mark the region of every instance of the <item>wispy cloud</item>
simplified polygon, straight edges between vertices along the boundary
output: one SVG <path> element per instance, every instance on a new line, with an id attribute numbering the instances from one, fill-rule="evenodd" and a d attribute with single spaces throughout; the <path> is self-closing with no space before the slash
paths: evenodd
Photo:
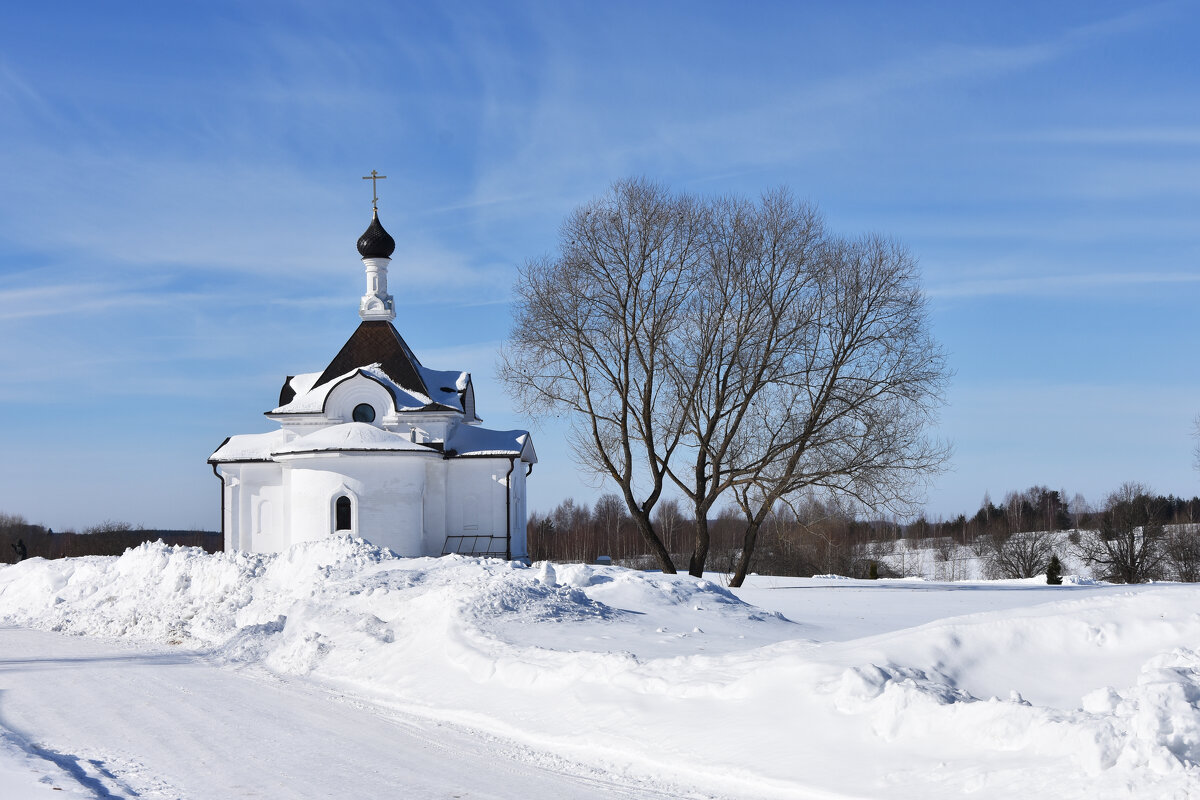
<path id="1" fill-rule="evenodd" d="M 994 278 L 933 285 L 926 290 L 927 295 L 934 298 L 970 298 L 1007 295 L 1037 296 L 1078 294 L 1093 291 L 1103 291 L 1141 286 L 1200 284 L 1200 273 L 1161 272 L 1065 274 L 1048 276 L 1028 277 Z"/>
<path id="2" fill-rule="evenodd" d="M 528 213 L 537 204 L 562 206 L 578 200 L 579 186 L 592 195 L 613 178 L 640 171 L 650 164 L 660 176 L 682 171 L 695 178 L 698 169 L 710 174 L 735 175 L 812 158 L 854 145 L 854 131 L 866 123 L 864 113 L 903 104 L 912 93 L 964 82 L 977 83 L 1035 69 L 1161 22 L 1173 12 L 1172 4 L 1156 5 L 1085 24 L 1025 43 L 953 42 L 915 46 L 911 52 L 834 75 L 792 82 L 779 75 L 741 96 L 716 96 L 712 102 L 672 109 L 670 83 L 662 85 L 656 100 L 663 106 L 643 115 L 627 98 L 607 98 L 597 101 L 580 88 L 591 85 L 570 52 L 573 31 L 543 21 L 543 36 L 552 41 L 537 52 L 541 60 L 540 80 L 528 86 L 528 95 L 514 105 L 511 87 L 514 77 L 505 55 L 490 40 L 472 41 L 467 49 L 481 74 L 486 97 L 504 97 L 506 102 L 489 103 L 483 129 L 493 137 L 515 131 L 518 144 L 497 158 L 482 152 L 471 203 L 492 208 L 491 198 L 505 197 L 511 201 L 493 206 L 496 214 Z"/>
<path id="3" fill-rule="evenodd" d="M 289 297 L 271 298 L 268 302 L 272 305 L 290 308 L 301 308 L 305 309 L 320 308 L 343 308 L 347 306 L 350 298 L 331 295 L 321 296 Z"/>
<path id="4" fill-rule="evenodd" d="M 177 304 L 186 306 L 212 296 L 194 292 L 162 291 L 139 288 L 117 287 L 105 284 L 71 283 L 58 285 L 48 285 L 0 290 L 0 320 L 10 320 L 69 315 L 73 316 L 141 307 L 166 307 Z"/>
<path id="5" fill-rule="evenodd" d="M 1091 244 L 1108 243 L 1119 240 L 1150 239 L 1157 241 L 1194 241 L 1197 234 L 1196 219 L 1173 209 L 1152 214 L 1153 209 L 1132 210 L 1122 207 L 1088 213 L 1073 206 L 1049 215 L 1021 208 L 1015 213 L 1006 207 L 1001 215 L 973 212 L 965 215 L 895 214 L 888 223 L 910 240 L 922 239 L 943 242 L 967 242 L 975 240 L 1005 241 L 1021 246 L 1087 242 Z M 1074 199 L 1085 193 L 1083 188 L 1058 194 Z"/>
<path id="6" fill-rule="evenodd" d="M 1023 132 L 1003 137 L 1008 140 L 1055 144 L 1074 145 L 1154 146 L 1159 145 L 1200 146 L 1200 126 L 1152 126 L 1148 127 L 1100 127 L 1062 128 Z"/>
<path id="7" fill-rule="evenodd" d="M 53 116 L 51 106 L 39 91 L 10 65 L 3 60 L 0 60 L 0 108 L 5 108 L 10 119 L 21 110 L 30 111 L 41 118 L 49 118 Z"/>

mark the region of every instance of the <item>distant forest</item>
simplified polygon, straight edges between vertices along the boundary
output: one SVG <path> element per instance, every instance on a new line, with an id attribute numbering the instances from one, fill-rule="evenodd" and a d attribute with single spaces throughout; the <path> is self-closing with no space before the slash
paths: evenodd
<path id="1" fill-rule="evenodd" d="M 199 547 L 209 552 L 217 552 L 223 550 L 223 537 L 220 532 L 193 530 L 161 530 L 137 528 L 125 523 L 107 521 L 80 532 L 55 532 L 41 525 L 31 524 L 19 515 L 0 513 L 0 563 L 11 563 L 30 557 L 56 558 L 95 555 L 117 555 L 144 542 L 162 539 L 167 544 Z"/>
<path id="2" fill-rule="evenodd" d="M 869 544 L 901 540 L 937 540 L 970 547 L 985 542 L 994 547 L 1027 531 L 1105 530 L 1118 510 L 1141 526 L 1177 526 L 1200 523 L 1200 497 L 1184 498 L 1157 495 L 1136 484 L 1128 484 L 1095 507 L 1077 493 L 1068 500 L 1066 491 L 1041 486 L 1010 492 L 997 504 L 987 493 L 975 514 L 932 520 L 922 517 L 909 521 L 867 517 L 833 503 L 813 499 L 777 508 L 761 531 L 753 569 L 764 574 L 807 576 L 830 573 L 866 578 L 870 569 Z M 620 497 L 605 493 L 592 508 L 568 498 L 548 513 L 532 512 L 527 530 L 530 559 L 592 562 L 605 555 L 616 563 L 645 568 L 653 563 Z M 658 502 L 653 521 L 678 567 L 686 568 L 691 547 L 692 522 L 681 504 L 671 499 Z M 744 522 L 731 507 L 710 521 L 712 552 L 711 569 L 729 572 L 739 552 Z"/>

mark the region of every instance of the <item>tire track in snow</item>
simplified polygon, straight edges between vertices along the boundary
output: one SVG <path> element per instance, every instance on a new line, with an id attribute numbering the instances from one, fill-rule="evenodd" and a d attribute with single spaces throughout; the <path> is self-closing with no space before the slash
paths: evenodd
<path id="1" fill-rule="evenodd" d="M 535 797 L 568 797 L 585 800 L 616 797 L 660 798 L 708 796 L 592 772 L 558 759 L 452 725 L 435 724 L 360 702 L 331 702 L 329 690 L 299 681 L 279 681 L 266 675 L 213 666 L 201 655 L 132 647 L 127 644 L 17 628 L 0 628 L 0 652 L 21 654 L 18 658 L 0 659 L 0 688 L 4 688 L 3 723 L 28 747 L 39 747 L 38 755 L 74 777 L 100 800 L 241 798 L 264 797 L 281 800 L 354 796 L 514 800 Z"/>
<path id="2" fill-rule="evenodd" d="M 82 759 L 78 756 L 59 752 L 38 744 L 11 724 L 4 716 L 5 690 L 0 689 L 0 738 L 17 749 L 34 758 L 48 763 L 57 769 L 52 771 L 61 773 L 73 780 L 82 788 L 94 795 L 99 800 L 129 800 L 142 796 L 117 779 L 115 775 L 107 769 L 104 762 L 98 759 Z"/>

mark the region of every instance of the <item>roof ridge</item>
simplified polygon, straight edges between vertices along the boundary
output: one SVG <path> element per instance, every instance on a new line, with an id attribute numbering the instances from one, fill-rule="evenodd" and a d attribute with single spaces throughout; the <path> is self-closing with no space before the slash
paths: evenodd
<path id="1" fill-rule="evenodd" d="M 389 320 L 363 320 L 311 388 L 316 388 L 352 371 L 378 363 L 382 371 L 400 388 L 419 391 L 424 397 L 433 398 L 418 368 L 424 367 Z"/>

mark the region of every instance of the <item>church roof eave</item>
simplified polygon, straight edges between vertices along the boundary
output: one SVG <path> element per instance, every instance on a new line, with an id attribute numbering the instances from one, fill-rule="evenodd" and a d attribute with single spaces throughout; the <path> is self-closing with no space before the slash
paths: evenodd
<path id="1" fill-rule="evenodd" d="M 374 363 L 369 365 L 356 368 L 329 381 L 297 394 L 286 404 L 264 413 L 268 418 L 281 419 L 297 416 L 311 416 L 317 419 L 325 414 L 329 400 L 337 386 L 359 376 L 376 383 L 388 392 L 397 414 L 418 413 L 446 413 L 463 414 L 461 408 L 438 402 L 428 396 L 418 396 L 414 391 L 399 385 L 386 374 L 380 364 Z"/>
<path id="2" fill-rule="evenodd" d="M 226 438 L 206 461 L 210 464 L 271 462 L 271 451 L 287 443 L 294 436 L 283 429 L 264 433 L 235 435 Z"/>
<path id="3" fill-rule="evenodd" d="M 296 457 L 325 455 L 329 456 L 346 454 L 357 455 L 391 456 L 400 451 L 413 456 L 441 456 L 441 451 L 423 446 L 423 450 L 402 451 L 368 448 L 330 448 L 292 451 L 276 454 L 269 460 L 273 462 L 281 461 Z"/>
<path id="4" fill-rule="evenodd" d="M 400 415 L 405 415 L 425 413 L 450 413 L 461 416 L 461 411 L 457 409 L 438 404 L 430 404 L 420 407 L 409 407 L 398 409 L 396 413 Z M 289 411 L 273 410 L 264 412 L 263 415 L 271 419 L 285 419 L 308 416 L 317 419 L 327 419 L 322 411 Z"/>
<path id="5" fill-rule="evenodd" d="M 402 454 L 441 456 L 440 450 L 425 444 L 411 441 L 408 437 L 381 429 L 367 423 L 350 422 L 331 426 L 287 442 L 272 449 L 270 455 L 275 460 L 305 455 L 351 453 Z"/>
<path id="6" fill-rule="evenodd" d="M 521 430 L 498 431 L 471 426 L 462 426 L 451 435 L 445 444 L 445 458 L 519 458 L 526 463 L 537 463 L 537 458 L 529 432 Z"/>

